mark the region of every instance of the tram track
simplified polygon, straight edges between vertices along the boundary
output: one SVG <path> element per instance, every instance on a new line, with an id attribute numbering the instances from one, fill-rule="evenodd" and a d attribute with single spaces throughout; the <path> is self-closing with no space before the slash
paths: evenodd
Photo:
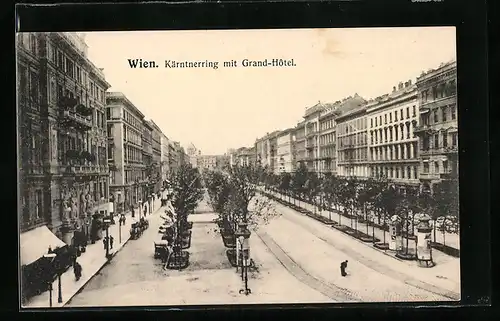
<path id="1" fill-rule="evenodd" d="M 280 245 L 276 243 L 268 233 L 261 231 L 255 231 L 255 233 L 263 243 L 271 252 L 273 256 L 277 259 L 284 268 L 298 280 L 304 284 L 326 296 L 336 302 L 362 302 L 359 298 L 346 289 L 330 284 L 319 279 L 307 272 L 286 253 Z"/>
<path id="2" fill-rule="evenodd" d="M 291 208 L 287 208 L 291 213 L 292 215 L 282 213 L 281 217 L 286 220 L 302 228 L 327 244 L 335 248 L 356 260 L 368 268 L 374 271 L 390 277 L 403 283 L 418 289 L 453 300 L 460 300 L 460 294 L 440 288 L 427 282 L 421 281 L 403 273 L 397 271 L 389 267 L 367 257 L 357 251 L 355 251 L 348 247 L 338 243 L 336 243 L 326 237 L 321 236 L 321 233 L 318 233 L 318 229 L 312 227 L 301 223 L 299 218 L 293 216 L 304 216 Z M 271 200 L 277 207 L 281 206 L 286 207 L 283 205 L 278 203 L 273 200 Z M 267 196 L 260 194 L 264 197 Z"/>

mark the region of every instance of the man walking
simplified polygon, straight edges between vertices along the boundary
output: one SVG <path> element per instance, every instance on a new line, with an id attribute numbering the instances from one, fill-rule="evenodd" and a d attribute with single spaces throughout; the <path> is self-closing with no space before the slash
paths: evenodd
<path id="1" fill-rule="evenodd" d="M 103 240 L 103 248 L 106 250 L 108 239 L 108 237 L 104 237 Z"/>
<path id="2" fill-rule="evenodd" d="M 347 275 L 346 271 L 348 260 L 341 262 L 340 267 L 342 277 L 348 276 Z"/>
<path id="3" fill-rule="evenodd" d="M 110 244 L 110 249 L 114 249 L 113 248 L 114 239 L 113 236 L 110 236 L 110 240 L 109 238 Z"/>

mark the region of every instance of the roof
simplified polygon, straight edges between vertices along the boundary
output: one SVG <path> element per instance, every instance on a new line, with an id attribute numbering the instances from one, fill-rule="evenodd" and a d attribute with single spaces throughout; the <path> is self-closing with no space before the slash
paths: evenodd
<path id="1" fill-rule="evenodd" d="M 336 109 L 338 113 L 337 119 L 338 118 L 342 118 L 356 113 L 360 111 L 366 110 L 366 105 L 367 101 L 363 98 L 357 94 L 353 96 L 348 97 L 341 101 Z"/>
<path id="2" fill-rule="evenodd" d="M 127 106 L 142 118 L 146 117 L 145 116 L 126 96 L 126 95 L 121 92 L 106 92 L 106 99 L 110 98 L 111 99 L 115 99 L 123 101 Z"/>
<path id="3" fill-rule="evenodd" d="M 422 71 L 421 75 L 417 78 L 417 82 L 420 82 L 432 77 L 437 74 L 445 70 L 450 69 L 456 68 L 456 59 L 453 59 L 448 62 L 439 64 L 439 67 L 425 71 L 426 72 Z"/>

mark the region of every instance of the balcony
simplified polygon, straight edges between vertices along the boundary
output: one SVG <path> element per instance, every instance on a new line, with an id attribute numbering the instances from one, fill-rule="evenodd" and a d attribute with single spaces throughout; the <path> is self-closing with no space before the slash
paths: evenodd
<path id="1" fill-rule="evenodd" d="M 457 154 L 458 152 L 458 146 L 456 145 L 452 146 L 450 146 L 444 147 L 442 149 L 442 153 L 445 154 Z"/>
<path id="2" fill-rule="evenodd" d="M 427 124 L 424 124 L 414 127 L 414 133 L 417 134 L 425 132 L 431 129 L 431 126 Z"/>
<path id="3" fill-rule="evenodd" d="M 435 148 L 431 148 L 424 150 L 420 150 L 419 153 L 420 156 L 445 155 L 456 154 L 458 154 L 458 146 L 454 145 L 456 146 L 451 146 Z"/>
<path id="4" fill-rule="evenodd" d="M 85 175 L 96 175 L 100 173 L 104 172 L 104 166 L 94 165 L 68 165 L 66 169 L 66 174 Z"/>
<path id="5" fill-rule="evenodd" d="M 318 135 L 319 131 L 315 130 L 314 131 L 310 131 L 306 133 L 305 137 L 307 138 L 312 137 L 316 135 Z"/>
<path id="6" fill-rule="evenodd" d="M 91 116 L 93 113 L 93 109 L 90 107 L 86 106 L 82 104 L 78 104 L 75 108 L 75 111 L 79 114 L 86 117 Z"/>
<path id="7" fill-rule="evenodd" d="M 419 173 L 419 179 L 422 180 L 439 180 L 441 179 L 440 174 L 434 173 Z"/>
<path id="8" fill-rule="evenodd" d="M 86 131 L 91 129 L 92 127 L 92 123 L 90 119 L 75 112 L 68 110 L 64 110 L 62 114 L 62 121 L 61 123 L 68 127 Z"/>

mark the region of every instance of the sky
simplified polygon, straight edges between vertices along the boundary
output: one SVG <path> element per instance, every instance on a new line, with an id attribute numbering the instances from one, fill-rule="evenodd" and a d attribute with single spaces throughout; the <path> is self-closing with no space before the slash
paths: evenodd
<path id="1" fill-rule="evenodd" d="M 256 139 L 272 131 L 293 127 L 302 119 L 305 109 L 319 102 L 334 102 L 356 93 L 368 100 L 390 92 L 399 82 L 414 81 L 421 72 L 436 68 L 442 63 L 456 58 L 456 33 L 454 27 L 435 27 L 419 28 L 308 29 L 177 31 L 103 32 L 86 33 L 89 59 L 104 71 L 107 81 L 113 86 L 107 91 L 121 91 L 149 119 L 153 119 L 169 139 L 179 141 L 185 148 L 192 142 L 204 155 L 224 154 L 229 148 L 252 147 Z M 294 67 L 241 68 L 242 59 L 261 60 L 266 59 L 294 59 Z M 219 68 L 165 68 L 165 60 L 186 61 L 219 61 Z M 158 62 L 159 68 L 131 68 L 127 59 L 139 59 Z M 239 66 L 235 68 L 223 68 L 223 61 L 236 60 Z"/>

